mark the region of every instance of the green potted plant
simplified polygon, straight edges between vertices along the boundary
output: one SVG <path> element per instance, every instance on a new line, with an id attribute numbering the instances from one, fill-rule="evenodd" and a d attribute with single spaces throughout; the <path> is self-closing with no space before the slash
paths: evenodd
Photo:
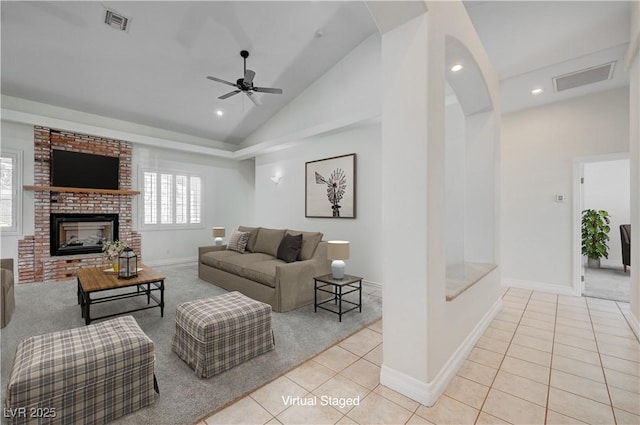
<path id="1" fill-rule="evenodd" d="M 608 258 L 608 248 L 607 241 L 609 241 L 610 221 L 608 211 L 602 210 L 587 209 L 582 211 L 582 223 L 581 227 L 582 241 L 582 255 L 588 256 L 588 267 L 595 268 L 600 268 L 600 259 L 603 257 Z"/>

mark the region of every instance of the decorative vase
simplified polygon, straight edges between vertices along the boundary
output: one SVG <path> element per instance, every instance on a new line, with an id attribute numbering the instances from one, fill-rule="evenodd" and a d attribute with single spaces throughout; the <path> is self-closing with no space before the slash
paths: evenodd
<path id="1" fill-rule="evenodd" d="M 111 261 L 113 261 L 113 270 L 116 274 L 119 270 L 119 263 L 117 258 Z"/>
<path id="2" fill-rule="evenodd" d="M 588 264 L 587 262 L 588 268 L 600 269 L 600 260 L 599 258 L 597 259 L 588 258 Z"/>

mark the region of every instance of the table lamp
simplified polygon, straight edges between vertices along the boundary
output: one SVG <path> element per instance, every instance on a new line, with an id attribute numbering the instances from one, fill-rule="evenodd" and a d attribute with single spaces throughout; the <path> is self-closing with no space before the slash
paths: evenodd
<path id="1" fill-rule="evenodd" d="M 225 235 L 225 228 L 223 227 L 213 227 L 212 230 L 212 235 L 214 238 L 214 244 L 218 246 L 222 245 L 223 239 L 222 239 Z"/>
<path id="2" fill-rule="evenodd" d="M 344 260 L 349 258 L 349 241 L 339 241 L 329 241 L 328 244 L 327 253 L 328 259 L 333 260 L 331 265 L 333 277 L 334 279 L 339 280 L 343 279 L 345 274 L 345 264 Z"/>

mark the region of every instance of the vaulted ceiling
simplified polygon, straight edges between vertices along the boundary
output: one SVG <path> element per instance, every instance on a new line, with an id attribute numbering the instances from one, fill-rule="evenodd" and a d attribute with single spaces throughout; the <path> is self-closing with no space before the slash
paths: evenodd
<path id="1" fill-rule="evenodd" d="M 145 1 L 99 2 L 4 2 L 0 3 L 1 21 L 1 93 L 5 95 L 53 105 L 198 137 L 207 140 L 237 145 L 291 101 L 365 39 L 378 31 L 365 1 L 239 1 L 149 2 Z M 629 84 L 624 59 L 629 40 L 629 2 L 602 1 L 591 2 L 465 1 L 465 5 L 501 81 L 502 111 L 507 112 Z M 234 82 L 243 75 L 243 63 L 239 52 L 244 49 L 250 52 L 246 66 L 256 72 L 255 86 L 283 88 L 283 95 L 260 94 L 263 105 L 256 107 L 246 96 L 238 95 L 222 101 L 216 98 L 232 88 L 205 78 L 210 75 Z M 558 93 L 554 89 L 551 78 L 614 61 L 611 79 Z M 103 23 L 106 9 L 128 17 L 128 29 L 122 32 Z M 532 96 L 529 92 L 534 87 L 544 88 L 543 94 Z"/>
<path id="2" fill-rule="evenodd" d="M 2 2 L 2 94 L 13 96 L 233 144 L 239 143 L 377 29 L 363 2 L 284 1 L 226 2 L 135 2 Z M 283 88 L 283 95 L 261 94 L 263 106 L 257 107 L 244 95 L 222 100 L 216 98 L 230 91 L 230 87 L 205 79 L 208 75 L 234 82 L 243 76 L 242 50 L 248 50 L 247 67 L 257 72 L 253 83 L 257 86 Z M 128 29 L 122 32 L 103 23 L 106 8 L 130 19 Z"/>

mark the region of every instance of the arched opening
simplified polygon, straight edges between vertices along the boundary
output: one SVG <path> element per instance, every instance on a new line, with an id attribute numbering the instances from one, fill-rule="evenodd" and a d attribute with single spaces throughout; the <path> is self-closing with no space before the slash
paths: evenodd
<path id="1" fill-rule="evenodd" d="M 495 151 L 496 145 L 495 117 L 490 95 L 479 67 L 468 49 L 454 37 L 446 36 L 445 71 L 445 105 L 446 127 L 445 177 L 446 195 L 446 298 L 449 302 L 496 267 L 495 212 Z"/>

